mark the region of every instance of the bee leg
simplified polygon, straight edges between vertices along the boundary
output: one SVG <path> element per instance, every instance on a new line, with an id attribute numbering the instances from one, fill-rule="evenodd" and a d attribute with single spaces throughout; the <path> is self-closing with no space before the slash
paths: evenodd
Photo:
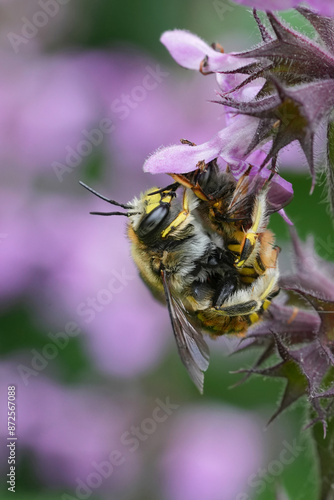
<path id="1" fill-rule="evenodd" d="M 194 185 L 185 175 L 181 174 L 169 174 L 176 182 L 187 188 L 193 189 Z"/>
<path id="2" fill-rule="evenodd" d="M 216 307 L 215 309 L 219 310 L 222 313 L 227 316 L 238 316 L 249 315 L 257 311 L 261 306 L 258 301 L 254 300 L 250 300 L 248 301 L 239 303 L 228 306 L 222 307 Z"/>
<path id="3" fill-rule="evenodd" d="M 189 206 L 189 202 L 186 189 L 185 188 L 183 195 L 183 208 L 182 210 L 177 216 L 161 234 L 161 238 L 165 238 L 172 232 L 177 228 L 189 217 L 190 213 Z"/>
<path id="4" fill-rule="evenodd" d="M 235 264 L 236 268 L 241 268 L 245 266 L 253 257 L 254 252 L 256 252 L 258 245 L 257 245 L 259 236 L 263 231 L 267 224 L 266 209 L 266 190 L 262 190 L 255 202 L 252 215 L 252 225 L 249 230 L 245 232 L 243 240 L 240 246 L 240 256 L 236 259 Z"/>
<path id="5" fill-rule="evenodd" d="M 221 281 L 217 284 L 217 290 L 213 298 L 213 303 L 215 307 L 221 307 L 224 302 L 239 288 L 239 277 L 237 274 L 230 272 L 225 274 Z"/>
<path id="6" fill-rule="evenodd" d="M 248 316 L 249 323 L 253 323 L 259 320 L 260 315 L 269 307 L 271 300 L 279 291 L 277 284 L 278 276 L 278 271 L 275 267 L 274 269 L 267 269 L 265 273 L 257 278 L 252 286 L 247 289 L 238 291 L 231 297 L 228 300 L 226 304 L 219 307 L 214 307 L 222 314 L 228 316 Z"/>
<path id="7" fill-rule="evenodd" d="M 183 186 L 187 188 L 190 188 L 198 198 L 204 201 L 209 201 L 210 198 L 205 194 L 200 185 L 199 185 L 197 181 L 195 184 L 193 183 L 183 175 L 181 174 L 169 174 L 174 180 Z"/>
<path id="8" fill-rule="evenodd" d="M 249 262 L 254 260 L 254 254 L 257 250 L 258 246 L 257 243 L 259 238 L 263 238 L 265 234 L 268 241 L 271 235 L 271 241 L 266 242 L 273 245 L 274 238 L 270 231 L 264 231 L 264 228 L 267 226 L 268 218 L 266 214 L 266 202 L 267 190 L 272 179 L 276 172 L 275 168 L 276 164 L 275 161 L 272 166 L 272 170 L 269 176 L 264 183 L 255 202 L 252 213 L 252 227 L 245 233 L 240 245 L 240 255 L 236 260 L 235 264 L 237 268 L 241 268 Z M 264 261 L 264 265 L 259 262 L 257 269 L 258 274 L 262 274 L 267 266 Z M 248 169 L 243 177 L 249 174 L 250 169 Z M 268 247 L 268 244 L 263 246 Z M 262 256 L 262 262 L 264 260 Z"/>
<path id="9" fill-rule="evenodd" d="M 261 313 L 269 307 L 271 300 L 265 299 L 262 303 L 256 300 L 250 300 L 246 302 L 235 304 L 226 307 L 214 308 L 224 315 L 230 317 L 234 317 L 241 316 L 245 318 L 249 325 L 250 325 L 259 321 Z"/>

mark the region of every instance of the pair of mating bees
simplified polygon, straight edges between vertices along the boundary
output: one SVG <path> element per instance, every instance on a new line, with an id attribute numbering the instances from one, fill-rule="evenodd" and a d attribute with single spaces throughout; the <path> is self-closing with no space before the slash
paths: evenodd
<path id="1" fill-rule="evenodd" d="M 175 182 L 163 189 L 153 188 L 124 205 L 104 197 L 83 183 L 84 187 L 109 203 L 124 208 L 127 212 L 91 213 L 101 215 L 125 215 L 129 218 L 128 235 L 132 245 L 132 255 L 142 278 L 156 298 L 167 304 L 174 334 L 181 359 L 198 389 L 203 392 L 204 373 L 209 365 L 209 349 L 200 331 L 205 330 L 215 337 L 226 333 L 243 335 L 250 325 L 258 321 L 272 299 L 279 292 L 278 281 L 279 273 L 277 263 L 278 247 L 274 245 L 274 235 L 267 229 L 270 213 L 275 211 L 268 201 L 267 195 L 273 173 L 266 181 L 258 175 L 250 176 L 251 165 L 237 182 L 229 171 L 220 171 L 215 160 L 207 164 L 201 163 L 195 171 L 182 175 L 170 174 Z"/>

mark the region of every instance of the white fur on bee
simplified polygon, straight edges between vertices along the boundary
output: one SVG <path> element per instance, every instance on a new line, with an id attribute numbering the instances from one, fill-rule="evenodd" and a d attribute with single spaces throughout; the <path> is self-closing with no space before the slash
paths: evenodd
<path id="1" fill-rule="evenodd" d="M 266 202 L 268 189 L 263 189 L 259 194 L 256 199 L 253 210 L 252 215 L 252 226 L 246 234 L 256 234 L 263 233 L 266 229 L 268 224 L 269 218 L 267 214 L 267 207 Z M 257 238 L 254 247 L 249 257 L 245 260 L 244 266 L 249 266 L 253 265 L 261 249 L 261 244 Z"/>
<path id="2" fill-rule="evenodd" d="M 256 199 L 255 204 L 253 209 L 252 218 L 253 224 L 251 230 L 256 233 L 264 232 L 267 227 L 269 218 L 267 215 L 267 208 L 266 204 L 268 188 L 260 192 Z"/>
<path id="3" fill-rule="evenodd" d="M 178 228 L 177 231 L 173 232 L 173 237 L 177 236 L 177 232 L 182 233 L 182 226 L 189 227 L 190 223 L 193 227 L 193 233 L 191 238 L 184 240 L 179 250 L 174 251 L 173 254 L 171 265 L 174 260 L 178 263 L 172 270 L 171 286 L 181 292 L 184 288 L 184 284 L 189 285 L 195 280 L 205 281 L 209 275 L 208 271 L 204 269 L 195 277 L 190 273 L 195 269 L 197 261 L 203 260 L 212 243 L 209 233 L 205 232 L 200 222 L 195 219 L 191 214 Z"/>
<path id="4" fill-rule="evenodd" d="M 128 214 L 131 219 L 131 223 L 134 230 L 135 231 L 137 231 L 141 221 L 144 215 L 146 214 L 147 198 L 143 193 L 141 193 L 139 198 L 135 197 L 134 197 L 132 201 L 127 204 L 133 208 L 128 209 Z"/>

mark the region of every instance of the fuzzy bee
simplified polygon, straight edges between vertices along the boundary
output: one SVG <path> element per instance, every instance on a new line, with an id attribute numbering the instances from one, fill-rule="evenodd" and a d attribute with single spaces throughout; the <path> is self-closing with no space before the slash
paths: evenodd
<path id="1" fill-rule="evenodd" d="M 156 298 L 167 305 L 174 334 L 181 359 L 198 389 L 203 392 L 204 373 L 209 365 L 209 349 L 200 331 L 205 330 L 215 337 L 228 333 L 243 334 L 252 323 L 258 321 L 264 310 L 269 306 L 271 298 L 277 293 L 278 269 L 275 258 L 274 266 L 264 266 L 259 274 L 253 264 L 266 245 L 263 241 L 254 245 L 252 263 L 246 258 L 247 266 L 238 266 L 233 240 L 238 232 L 243 222 L 254 229 L 257 211 L 253 205 L 257 203 L 257 197 L 252 194 L 252 200 L 247 200 L 249 213 L 241 215 L 238 210 L 234 222 L 230 220 L 234 210 L 227 211 L 228 215 L 222 222 L 223 212 L 221 206 L 218 219 L 218 228 L 210 212 L 214 204 L 220 201 L 220 194 L 218 198 L 204 199 L 199 194 L 205 194 L 200 184 L 191 183 L 192 177 L 177 178 L 175 183 L 163 189 L 153 188 L 134 198 L 129 204 L 120 204 L 101 195 L 86 185 L 81 183 L 87 189 L 110 204 L 122 207 L 126 212 L 91 212 L 100 215 L 125 215 L 129 218 L 128 235 L 132 245 L 132 256 L 142 278 Z M 238 206 L 237 199 L 247 198 L 240 183 L 227 183 L 226 177 L 222 189 L 229 192 L 229 205 Z M 209 188 L 211 183 L 202 177 L 201 184 Z M 242 252 L 239 238 L 239 256 Z M 266 220 L 260 225 L 263 230 Z M 227 230 L 231 224 L 233 229 Z"/>

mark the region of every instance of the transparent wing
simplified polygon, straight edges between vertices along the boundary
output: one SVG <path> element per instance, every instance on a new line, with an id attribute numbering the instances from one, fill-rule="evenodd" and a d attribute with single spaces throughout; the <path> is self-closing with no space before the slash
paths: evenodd
<path id="1" fill-rule="evenodd" d="M 248 175 L 243 175 L 238 182 L 231 201 L 226 211 L 226 217 L 232 220 L 247 220 L 250 216 L 254 202 L 254 193 L 252 184 Z"/>
<path id="2" fill-rule="evenodd" d="M 247 226 L 247 223 L 251 223 L 251 215 L 257 198 L 264 189 L 266 189 L 266 179 L 261 177 L 259 174 L 251 178 L 246 173 L 239 179 L 231 201 L 226 212 L 226 217 L 232 221 L 235 220 L 242 220 L 244 225 Z"/>
<path id="3" fill-rule="evenodd" d="M 162 279 L 170 318 L 180 357 L 194 383 L 201 393 L 203 393 L 204 373 L 207 369 L 209 365 L 209 349 L 201 333 L 191 323 L 187 317 L 185 310 L 180 301 L 171 295 L 166 273 L 162 272 Z"/>

